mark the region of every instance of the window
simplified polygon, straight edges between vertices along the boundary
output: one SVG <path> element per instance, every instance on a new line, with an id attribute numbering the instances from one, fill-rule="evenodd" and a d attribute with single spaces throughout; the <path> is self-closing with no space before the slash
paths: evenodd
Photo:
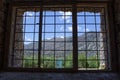
<path id="1" fill-rule="evenodd" d="M 108 55 L 110 57 L 109 48 L 108 25 L 107 18 L 107 12 L 106 14 L 107 8 L 105 5 L 85 5 L 77 4 L 75 5 L 42 5 L 38 7 L 17 7 L 13 8 L 13 13 L 12 22 L 12 29 L 13 33 L 11 33 L 11 42 L 12 44 L 9 55 L 9 67 L 12 68 L 34 68 L 42 70 L 43 69 L 52 69 L 61 70 L 67 69 L 72 70 L 106 70 L 110 69 L 110 63 Z"/>

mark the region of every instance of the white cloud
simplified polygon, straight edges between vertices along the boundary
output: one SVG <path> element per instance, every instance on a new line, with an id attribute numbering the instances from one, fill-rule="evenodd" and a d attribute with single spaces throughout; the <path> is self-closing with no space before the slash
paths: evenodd
<path id="1" fill-rule="evenodd" d="M 73 14 L 72 13 L 68 11 L 69 12 L 65 12 L 59 11 L 59 13 L 63 16 L 59 18 L 61 19 L 59 20 L 67 19 L 65 20 L 69 20 L 71 16 L 69 16 Z"/>
<path id="2" fill-rule="evenodd" d="M 70 15 L 72 15 L 72 12 L 68 11 L 68 12 L 59 11 L 59 13 L 67 16 Z"/>
<path id="3" fill-rule="evenodd" d="M 64 14 L 64 12 L 63 11 L 59 11 L 60 14 Z"/>
<path id="4" fill-rule="evenodd" d="M 68 31 L 72 31 L 72 27 L 68 27 Z"/>
<path id="5" fill-rule="evenodd" d="M 55 38 L 64 38 L 64 36 L 61 36 L 59 35 Z"/>
<path id="6" fill-rule="evenodd" d="M 32 39 L 25 36 L 25 41 L 32 41 Z"/>
<path id="7" fill-rule="evenodd" d="M 25 45 L 32 43 L 30 42 L 24 42 Z"/>
<path id="8" fill-rule="evenodd" d="M 32 39 L 25 37 L 25 41 L 32 41 Z M 32 42 L 24 42 L 24 44 L 30 44 Z"/>
<path id="9" fill-rule="evenodd" d="M 66 22 L 69 23 L 70 23 L 70 22 L 69 18 Z"/>
<path id="10" fill-rule="evenodd" d="M 83 27 L 78 26 L 78 28 L 77 26 L 78 31 L 85 31 L 85 28 Z M 88 33 L 90 31 L 87 27 L 86 30 Z"/>
<path id="11" fill-rule="evenodd" d="M 86 31 L 90 31 L 87 27 Z"/>
<path id="12" fill-rule="evenodd" d="M 64 36 L 60 36 L 60 38 L 64 38 Z"/>
<path id="13" fill-rule="evenodd" d="M 29 16 L 33 16 L 35 14 L 32 12 L 26 12 L 26 15 Z"/>
<path id="14" fill-rule="evenodd" d="M 29 37 L 27 40 L 28 41 L 32 41 Z"/>
<path id="15" fill-rule="evenodd" d="M 51 38 L 47 38 L 47 40 L 53 39 Z"/>
<path id="16" fill-rule="evenodd" d="M 72 15 L 72 13 L 70 12 L 65 12 L 64 16 L 65 14 L 65 19 L 69 19 L 71 17 L 68 15 Z"/>
<path id="17" fill-rule="evenodd" d="M 72 15 L 72 12 L 65 12 L 65 15 Z"/>

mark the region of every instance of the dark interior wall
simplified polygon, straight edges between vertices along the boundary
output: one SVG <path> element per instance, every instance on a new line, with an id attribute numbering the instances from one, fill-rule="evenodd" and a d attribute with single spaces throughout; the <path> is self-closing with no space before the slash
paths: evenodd
<path id="1" fill-rule="evenodd" d="M 118 58 L 119 62 L 118 60 L 119 67 L 118 65 L 119 71 L 120 74 L 120 0 L 116 0 L 114 6 L 115 9 L 114 10 L 115 14 L 114 12 L 115 18 L 115 26 L 113 27 L 116 27 L 116 36 L 117 38 L 116 37 L 117 41 L 116 42 L 118 50 Z"/>
<path id="2" fill-rule="evenodd" d="M 119 80 L 118 73 L 31 73 L 33 72 L 28 73 L 22 72 L 23 73 L 17 72 L 1 72 L 0 75 L 0 80 Z M 5 2 L 2 0 L 0 0 L 0 68 L 2 65 L 3 60 L 2 62 L 2 60 L 3 56 L 2 56 L 4 53 L 4 39 L 5 35 L 4 37 L 5 32 L 4 32 L 6 28 L 5 28 L 6 26 L 4 25 L 5 21 L 4 18 L 5 20 L 6 11 L 7 13 L 5 6 Z M 115 23 L 114 27 L 116 27 L 116 36 L 117 42 L 116 40 L 117 47 L 115 48 L 118 48 L 118 55 L 119 63 L 118 61 L 119 67 L 118 65 L 119 71 L 120 74 L 120 0 L 115 0 L 114 7 L 114 12 L 116 12 L 112 15 L 114 15 L 114 20 L 115 18 L 114 25 Z M 1 67 L 0 69 L 2 69 Z"/>
<path id="3" fill-rule="evenodd" d="M 4 11 L 3 4 L 3 0 L 0 0 L 0 67 L 2 66 L 1 62 L 2 64 L 2 59 L 3 49 L 4 51 L 3 46 L 3 39 L 4 29 L 3 28 L 4 24 L 3 26 L 4 18 Z M 2 68 L 0 68 L 0 69 L 1 69 Z"/>

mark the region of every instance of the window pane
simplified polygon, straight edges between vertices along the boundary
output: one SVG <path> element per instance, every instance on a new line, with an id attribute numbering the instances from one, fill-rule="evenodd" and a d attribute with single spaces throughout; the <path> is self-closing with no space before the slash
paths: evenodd
<path id="1" fill-rule="evenodd" d="M 39 18 L 39 12 L 36 11 L 35 8 L 28 8 L 30 9 L 26 8 L 28 9 L 24 8 L 26 9 L 20 8 L 22 9 L 18 9 L 17 15 L 16 17 L 16 21 L 17 21 L 14 30 L 15 28 L 15 36 L 13 42 L 14 40 L 14 49 L 12 55 L 13 55 L 15 56 L 11 56 L 11 61 L 11 66 L 16 67 L 32 68 L 37 67 L 38 65 L 38 59 L 37 61 L 38 57 L 37 58 L 38 54 L 38 46 L 39 32 L 38 34 L 39 30 L 39 24 L 38 26 Z M 20 10 L 24 10 L 23 14 L 19 13 L 20 12 L 22 11 Z M 14 61 L 12 61 L 13 60 L 14 58 Z"/>
<path id="2" fill-rule="evenodd" d="M 108 41 L 106 36 L 107 34 L 106 26 L 105 21 L 106 23 L 105 19 L 104 8 L 98 7 L 99 8 L 89 7 L 90 8 L 85 7 L 81 8 L 82 7 L 78 7 L 77 10 L 78 11 L 77 14 L 77 27 L 78 35 L 77 33 L 78 37 L 77 36 L 78 40 L 78 68 L 79 66 L 78 70 L 96 70 L 103 69 L 109 65 L 106 63 L 108 58 L 107 53 L 107 45 Z M 104 65 L 104 68 L 103 67 Z"/>
<path id="3" fill-rule="evenodd" d="M 49 69 L 59 69 L 72 68 L 72 69 L 77 66 L 74 64 L 77 58 L 78 66 L 78 70 L 96 70 L 107 69 L 108 65 L 109 65 L 108 54 L 109 54 L 108 47 L 109 42 L 107 34 L 108 34 L 107 29 L 106 17 L 105 12 L 104 13 L 105 9 L 104 7 L 97 6 L 99 7 L 90 6 L 86 7 L 85 5 L 83 6 L 78 6 L 80 5 L 74 6 L 66 5 L 62 6 L 44 5 L 41 7 L 28 7 L 16 8 L 17 14 L 13 21 L 14 23 L 14 35 L 12 40 L 14 41 L 13 44 L 13 50 L 11 50 L 10 57 L 10 67 L 30 68 Z M 76 16 L 72 15 L 72 9 L 77 9 L 77 12 L 75 12 Z M 78 55 L 76 59 L 76 54 Z M 74 31 L 72 30 L 77 30 L 78 31 Z M 40 12 L 41 10 L 42 8 L 42 12 Z"/>
<path id="4" fill-rule="evenodd" d="M 56 16 L 55 20 L 56 18 L 56 24 L 64 24 L 65 22 L 64 21 L 64 17 L 62 16 Z"/>
<path id="5" fill-rule="evenodd" d="M 46 24 L 54 24 L 54 17 L 50 16 L 46 16 L 44 17 L 43 18 L 43 23 Z"/>
<path id="6" fill-rule="evenodd" d="M 25 23 L 23 24 L 36 24 L 34 23 L 35 19 L 34 17 L 33 17 L 25 17 L 24 19 Z"/>
<path id="7" fill-rule="evenodd" d="M 71 54 L 69 53 L 67 53 L 71 51 L 72 54 L 73 47 L 72 42 L 72 15 L 71 11 L 68 11 L 68 9 L 69 7 L 60 8 L 56 7 L 47 8 L 49 7 L 43 7 L 43 16 L 44 14 L 43 18 L 42 35 L 43 46 L 42 44 L 43 48 L 43 55 L 46 56 L 46 54 L 50 56 L 47 57 L 51 56 L 51 52 L 53 56 L 52 57 L 52 61 L 48 61 L 44 59 L 43 60 L 42 68 L 63 68 L 70 67 L 71 69 L 72 65 L 70 63 L 69 65 L 70 61 L 65 60 L 66 56 L 66 55 Z M 70 58 L 71 62 L 73 58 Z M 66 11 L 61 11 L 64 10 Z M 47 10 L 44 10 L 45 9 Z"/>
<path id="8" fill-rule="evenodd" d="M 63 25 L 56 25 L 56 32 L 64 32 L 65 30 L 65 26 Z"/>
<path id="9" fill-rule="evenodd" d="M 86 33 L 86 41 L 97 41 L 97 36 L 98 38 L 97 34 L 98 33 Z"/>
<path id="10" fill-rule="evenodd" d="M 78 19 L 78 24 L 84 24 L 85 22 L 85 16 L 79 16 L 78 14 L 77 21 Z"/>
<path id="11" fill-rule="evenodd" d="M 45 28 L 45 32 L 54 32 L 54 25 L 46 25 L 44 26 Z"/>
<path id="12" fill-rule="evenodd" d="M 86 25 L 84 25 L 78 24 L 77 27 L 77 31 L 80 32 L 85 32 L 86 31 L 85 28 L 86 30 Z"/>
<path id="13" fill-rule="evenodd" d="M 34 32 L 34 25 L 26 25 L 25 28 L 25 30 L 23 31 L 28 32 Z"/>
<path id="14" fill-rule="evenodd" d="M 35 25 L 35 32 L 39 32 L 39 25 Z"/>
<path id="15" fill-rule="evenodd" d="M 95 23 L 95 16 L 86 16 L 85 19 L 86 19 L 86 23 Z M 88 13 L 88 15 L 89 15 L 89 14 Z"/>

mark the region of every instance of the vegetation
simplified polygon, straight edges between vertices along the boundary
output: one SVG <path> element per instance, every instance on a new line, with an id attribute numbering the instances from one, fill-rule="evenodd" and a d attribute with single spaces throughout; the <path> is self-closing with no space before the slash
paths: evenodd
<path id="1" fill-rule="evenodd" d="M 54 58 L 54 56 L 46 55 L 43 57 L 45 58 L 41 57 L 41 68 L 72 68 L 73 66 L 73 60 L 72 62 L 73 58 L 73 56 L 74 55 L 70 54 L 69 55 L 68 54 L 64 60 L 64 58 L 60 56 L 59 58 L 59 56 L 55 59 Z M 81 68 L 98 68 L 99 66 L 99 59 L 97 59 L 97 57 L 95 55 L 91 56 L 90 55 L 87 59 L 86 54 L 82 53 L 79 53 L 78 56 L 78 67 Z M 23 66 L 26 67 L 38 67 L 38 60 L 37 56 L 34 56 L 34 59 L 33 56 L 24 56 Z M 55 62 L 53 61 L 55 60 Z"/>
<path id="2" fill-rule="evenodd" d="M 87 57 L 86 54 L 82 53 L 78 55 L 78 67 L 81 68 L 99 68 L 100 60 L 96 58 L 98 57 L 95 55 Z"/>
<path id="3" fill-rule="evenodd" d="M 54 38 L 57 40 L 60 42 L 56 44 L 54 43 L 57 43 L 53 41 L 51 44 L 51 41 L 55 39 L 53 38 L 53 39 L 48 40 L 44 40 L 47 41 L 44 48 L 47 50 L 51 50 L 51 51 L 46 52 L 44 55 L 44 56 L 45 57 L 41 56 L 40 61 L 41 65 L 40 63 L 41 68 L 72 68 L 73 66 L 73 54 L 68 52 L 66 52 L 66 56 L 64 59 L 64 53 L 61 52 L 63 51 L 56 51 L 57 56 L 56 54 L 55 57 L 52 50 L 55 49 L 53 50 L 63 50 L 63 47 L 66 47 L 67 50 L 70 50 L 74 47 L 70 45 L 73 44 L 68 41 L 71 41 L 72 39 L 72 37 L 66 37 L 66 39 L 69 43 L 65 43 L 67 44 L 65 46 L 63 42 L 65 40 L 62 38 L 56 38 L 58 37 Z M 81 68 L 99 68 L 100 64 L 100 61 L 92 51 L 90 53 L 89 51 L 90 55 L 85 56 L 87 55 L 83 52 L 78 53 L 78 67 Z M 85 43 L 86 40 L 88 41 L 92 41 L 96 40 L 96 33 L 95 35 L 92 31 L 91 33 L 87 33 L 87 39 L 86 39 L 85 38 L 85 34 L 83 34 L 79 36 L 78 37 L 78 41 L 82 41 L 81 40 L 84 42 L 78 42 L 78 50 L 87 50 L 85 49 L 87 48 L 85 47 L 86 45 L 88 50 L 97 50 L 101 48 L 99 45 L 101 44 L 98 42 L 97 41 L 98 46 L 96 48 L 96 42 L 87 42 L 87 45 Z M 25 51 L 25 55 L 27 56 L 24 56 L 23 66 L 26 67 L 38 67 L 38 60 L 37 56 L 38 57 L 37 55 L 36 57 L 37 51 L 34 56 L 35 56 L 33 59 L 32 53 L 33 55 L 33 51 Z M 33 43 L 31 43 L 27 45 L 26 44 L 25 49 L 31 49 L 33 48 Z M 40 43 L 36 42 L 34 45 L 35 45 L 35 49 L 38 49 L 38 44 Z M 100 34 L 97 34 L 97 37 L 99 41 L 99 38 Z"/>

